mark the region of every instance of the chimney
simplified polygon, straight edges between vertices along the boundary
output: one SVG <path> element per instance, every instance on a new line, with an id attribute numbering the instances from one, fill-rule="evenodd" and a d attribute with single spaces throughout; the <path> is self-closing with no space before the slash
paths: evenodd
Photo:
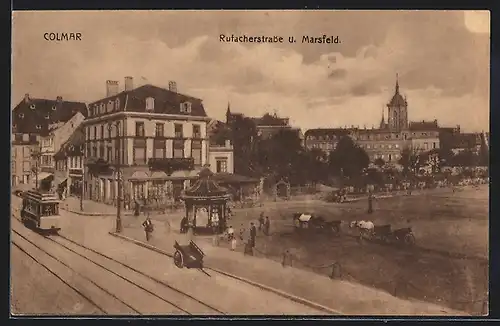
<path id="1" fill-rule="evenodd" d="M 29 102 L 30 99 L 29 94 L 30 93 L 26 93 L 24 97 L 24 100 L 26 103 Z"/>
<path id="2" fill-rule="evenodd" d="M 226 141 L 225 139 L 225 147 L 227 148 L 231 148 L 231 140 L 227 139 Z"/>
<path id="3" fill-rule="evenodd" d="M 177 85 L 175 81 L 169 81 L 169 91 L 177 93 Z"/>
<path id="4" fill-rule="evenodd" d="M 62 97 L 61 96 L 57 96 L 56 100 L 57 100 L 58 103 L 62 102 Z"/>
<path id="5" fill-rule="evenodd" d="M 128 76 L 126 77 L 125 78 L 125 89 L 123 90 L 128 91 L 129 91 L 133 89 L 133 77 L 129 76 Z"/>
<path id="6" fill-rule="evenodd" d="M 106 97 L 114 96 L 114 95 L 118 94 L 118 92 L 119 82 L 117 81 L 107 80 L 106 83 Z"/>

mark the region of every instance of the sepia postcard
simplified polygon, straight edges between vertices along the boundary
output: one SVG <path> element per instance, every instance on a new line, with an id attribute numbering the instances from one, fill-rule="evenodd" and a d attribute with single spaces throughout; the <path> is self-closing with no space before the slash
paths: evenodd
<path id="1" fill-rule="evenodd" d="M 102 11 L 13 11 L 12 20 L 11 171 L 11 316 L 213 316 L 220 318 L 236 315 L 267 316 L 488 316 L 489 262 L 489 181 L 490 11 Z"/>

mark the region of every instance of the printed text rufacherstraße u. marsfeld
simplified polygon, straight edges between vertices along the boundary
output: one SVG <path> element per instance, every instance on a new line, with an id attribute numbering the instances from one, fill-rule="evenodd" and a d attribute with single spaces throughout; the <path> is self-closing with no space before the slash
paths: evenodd
<path id="1" fill-rule="evenodd" d="M 286 40 L 281 36 L 255 36 L 253 35 L 249 36 L 245 34 L 237 36 L 233 34 L 229 35 L 221 34 L 219 36 L 219 41 L 225 43 L 284 43 Z M 338 36 L 326 35 L 319 36 L 302 36 L 301 43 L 324 44 L 337 44 L 341 43 Z M 296 43 L 297 39 L 293 36 L 288 36 L 288 43 Z"/>

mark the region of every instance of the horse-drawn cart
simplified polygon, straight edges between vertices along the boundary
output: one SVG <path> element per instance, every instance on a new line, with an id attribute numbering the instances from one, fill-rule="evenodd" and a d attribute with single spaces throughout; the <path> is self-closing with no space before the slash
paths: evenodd
<path id="1" fill-rule="evenodd" d="M 201 249 L 192 241 L 187 245 L 181 245 L 175 240 L 174 247 L 176 250 L 173 257 L 175 265 L 179 268 L 183 268 L 184 266 L 187 268 L 196 268 L 203 269 L 203 259 L 205 255 Z"/>
<path id="2" fill-rule="evenodd" d="M 312 214 L 304 213 L 296 213 L 293 215 L 294 225 L 296 230 L 311 230 L 315 229 L 319 231 L 325 231 L 337 234 L 340 232 L 340 228 L 341 222 L 340 220 L 330 221 L 326 221 L 323 217 Z"/>
<path id="3" fill-rule="evenodd" d="M 393 231 L 390 224 L 385 225 L 375 226 L 371 235 L 372 239 L 376 239 L 381 241 L 385 243 L 402 243 L 406 245 L 410 246 L 415 244 L 415 238 L 411 227 L 397 229 Z"/>

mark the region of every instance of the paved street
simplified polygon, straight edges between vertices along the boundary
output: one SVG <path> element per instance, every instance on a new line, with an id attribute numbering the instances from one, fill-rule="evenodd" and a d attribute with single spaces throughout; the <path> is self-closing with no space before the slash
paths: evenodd
<path id="1" fill-rule="evenodd" d="M 65 215 L 61 234 L 106 255 L 110 258 L 129 266 L 125 267 L 118 263 L 67 242 L 62 243 L 67 249 L 56 243 L 65 241 L 57 237 L 53 238 L 56 242 L 44 238 L 23 227 L 18 221 L 13 219 L 13 229 L 20 234 L 13 235 L 13 241 L 35 256 L 44 256 L 43 251 L 63 262 L 58 264 L 46 256 L 43 261 L 58 273 L 63 274 L 70 284 L 74 283 L 103 310 L 107 313 L 131 313 L 130 309 L 139 314 L 165 314 L 174 313 L 207 314 L 211 308 L 213 313 L 236 314 L 322 314 L 324 313 L 283 298 L 273 293 L 265 292 L 255 287 L 221 275 L 208 276 L 197 270 L 177 269 L 171 260 L 151 251 L 113 237 L 108 234 L 113 225 L 113 219 Z M 63 264 L 70 267 L 74 272 L 64 271 Z M 36 249 L 28 241 L 35 243 L 41 249 Z M 149 278 L 130 269 L 145 273 Z M 169 286 L 159 286 L 159 281 Z M 199 310 L 204 303 L 205 311 Z M 88 279 L 96 283 L 91 285 Z M 199 302 L 196 308 L 194 301 Z M 108 222 L 108 227 L 103 227 Z"/>
<path id="2" fill-rule="evenodd" d="M 82 296 L 61 281 L 15 246 L 12 246 L 11 253 L 11 313 L 15 315 L 30 314 L 79 314 L 90 315 L 99 314 L 102 312 L 90 303 Z"/>

